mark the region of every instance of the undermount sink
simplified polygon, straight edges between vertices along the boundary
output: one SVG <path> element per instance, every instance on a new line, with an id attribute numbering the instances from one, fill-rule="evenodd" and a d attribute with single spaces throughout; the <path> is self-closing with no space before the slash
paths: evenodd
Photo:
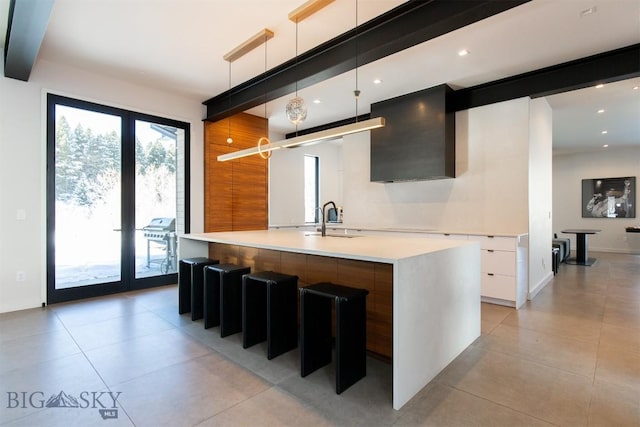
<path id="1" fill-rule="evenodd" d="M 344 238 L 348 238 L 361 237 L 356 235 L 342 234 L 327 234 L 324 236 L 322 236 L 320 232 L 305 232 L 305 236 L 310 237 L 331 237 Z"/>

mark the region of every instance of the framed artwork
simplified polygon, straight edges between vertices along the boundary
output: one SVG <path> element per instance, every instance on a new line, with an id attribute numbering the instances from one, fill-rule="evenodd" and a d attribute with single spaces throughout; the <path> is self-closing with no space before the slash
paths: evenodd
<path id="1" fill-rule="evenodd" d="M 617 178 L 606 178 L 582 179 L 582 218 L 635 218 L 635 201 L 636 177 L 621 177 Z"/>

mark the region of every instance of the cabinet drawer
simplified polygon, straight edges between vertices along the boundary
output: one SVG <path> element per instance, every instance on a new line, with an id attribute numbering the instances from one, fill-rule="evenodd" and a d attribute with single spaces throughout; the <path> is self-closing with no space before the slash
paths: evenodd
<path id="1" fill-rule="evenodd" d="M 481 250 L 481 271 L 484 273 L 491 273 L 509 276 L 516 276 L 516 253 L 514 252 L 490 250 Z"/>
<path id="2" fill-rule="evenodd" d="M 498 275 L 496 274 L 492 275 L 484 272 L 481 277 L 481 296 L 506 300 L 511 301 L 516 301 L 516 282 L 515 277 Z"/>
<path id="3" fill-rule="evenodd" d="M 470 235 L 469 240 L 479 241 L 481 244 L 481 249 L 493 250 L 512 251 L 516 252 L 516 238 L 512 237 L 502 237 L 482 235 Z"/>

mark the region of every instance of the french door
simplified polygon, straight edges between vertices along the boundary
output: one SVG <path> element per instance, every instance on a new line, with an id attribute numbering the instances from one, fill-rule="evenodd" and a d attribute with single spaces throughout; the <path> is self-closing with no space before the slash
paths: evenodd
<path id="1" fill-rule="evenodd" d="M 49 94 L 47 102 L 47 301 L 53 303 L 173 283 L 177 282 L 177 232 L 189 232 L 189 161 L 189 124 L 65 97 Z"/>

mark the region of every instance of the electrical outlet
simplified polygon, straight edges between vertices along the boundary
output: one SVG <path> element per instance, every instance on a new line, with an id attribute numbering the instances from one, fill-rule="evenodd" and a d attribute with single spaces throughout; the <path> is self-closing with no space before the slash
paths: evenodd
<path id="1" fill-rule="evenodd" d="M 19 282 L 24 282 L 26 279 L 26 273 L 23 271 L 17 271 L 16 274 L 16 281 Z"/>

